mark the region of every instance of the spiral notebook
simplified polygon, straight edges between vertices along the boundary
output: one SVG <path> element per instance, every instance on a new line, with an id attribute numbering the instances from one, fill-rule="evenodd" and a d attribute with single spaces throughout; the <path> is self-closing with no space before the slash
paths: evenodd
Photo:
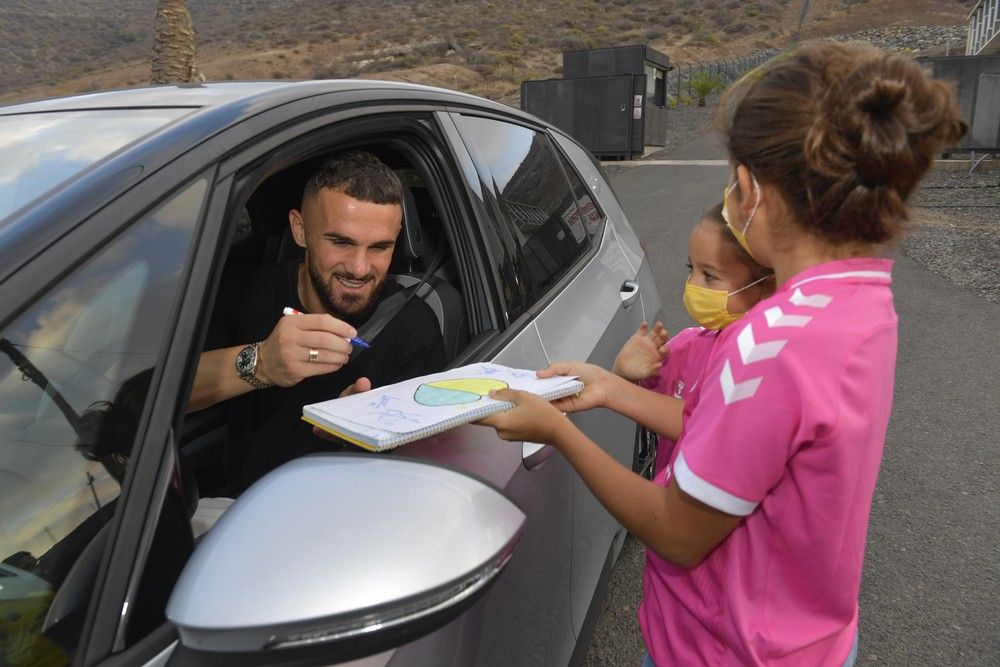
<path id="1" fill-rule="evenodd" d="M 303 406 L 303 420 L 353 444 L 372 451 L 381 451 L 430 436 L 511 408 L 513 403 L 489 398 L 489 391 L 508 387 L 532 392 L 550 401 L 580 392 L 584 384 L 573 377 L 558 376 L 544 379 L 537 378 L 535 371 L 513 368 L 491 363 L 478 363 L 412 379 L 359 394 Z"/>

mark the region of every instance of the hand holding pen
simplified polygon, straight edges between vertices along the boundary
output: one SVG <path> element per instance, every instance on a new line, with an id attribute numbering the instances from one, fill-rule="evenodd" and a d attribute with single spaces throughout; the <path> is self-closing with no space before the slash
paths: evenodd
<path id="1" fill-rule="evenodd" d="M 293 386 L 305 378 L 337 371 L 348 361 L 353 345 L 368 344 L 357 338 L 357 332 L 351 325 L 328 314 L 313 314 L 303 313 L 291 308 L 286 308 L 271 333 L 260 345 L 257 374 L 261 380 L 282 387 Z"/>
<path id="2" fill-rule="evenodd" d="M 348 342 L 352 345 L 361 349 L 369 349 L 371 345 L 362 339 L 355 336 L 350 338 Z M 283 315 L 302 315 L 303 313 L 291 307 L 284 307 L 283 311 Z"/>

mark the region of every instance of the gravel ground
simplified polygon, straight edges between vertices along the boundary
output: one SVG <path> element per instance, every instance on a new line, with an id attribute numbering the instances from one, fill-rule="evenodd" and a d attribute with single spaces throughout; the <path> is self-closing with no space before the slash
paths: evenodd
<path id="1" fill-rule="evenodd" d="M 672 150 L 712 130 L 712 119 L 718 95 L 713 95 L 707 98 L 706 107 L 701 107 L 690 105 L 680 105 L 673 109 L 669 109 L 667 115 L 667 126 L 666 147 L 645 157 L 647 159 L 661 159 L 668 156 Z"/>
<path id="2" fill-rule="evenodd" d="M 946 171 L 938 169 L 931 173 L 911 201 L 912 231 L 902 241 L 902 251 L 930 270 L 994 303 L 1000 303 L 1000 171 Z"/>

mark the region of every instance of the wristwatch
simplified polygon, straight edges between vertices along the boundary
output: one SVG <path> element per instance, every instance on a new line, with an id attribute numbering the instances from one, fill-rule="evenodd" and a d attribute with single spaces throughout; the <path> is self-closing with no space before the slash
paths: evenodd
<path id="1" fill-rule="evenodd" d="M 271 385 L 260 380 L 255 373 L 259 358 L 258 350 L 262 341 L 245 346 L 237 355 L 235 359 L 235 366 L 238 376 L 256 389 L 261 389 L 270 387 Z"/>

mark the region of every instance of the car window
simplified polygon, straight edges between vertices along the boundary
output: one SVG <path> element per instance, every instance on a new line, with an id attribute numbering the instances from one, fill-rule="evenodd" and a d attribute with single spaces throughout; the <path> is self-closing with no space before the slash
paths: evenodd
<path id="1" fill-rule="evenodd" d="M 457 122 L 465 140 L 476 147 L 475 158 L 485 162 L 485 167 L 490 172 L 500 207 L 520 246 L 519 278 L 527 294 L 527 306 L 539 299 L 589 248 L 589 235 L 558 154 L 545 134 L 511 123 L 482 117 L 460 116 Z"/>
<path id="2" fill-rule="evenodd" d="M 0 331 L 0 519 L 0 664 L 66 664 L 73 655 L 103 544 L 98 537 L 114 512 L 153 372 L 156 366 L 194 228 L 208 185 L 202 178 L 123 232 Z"/>
<path id="3" fill-rule="evenodd" d="M 580 219 L 589 237 L 594 237 L 605 215 L 589 192 L 583 181 L 571 163 L 566 157 L 558 155 L 575 196 Z M 576 220 L 568 221 L 571 226 L 575 226 Z"/>
<path id="4" fill-rule="evenodd" d="M 0 116 L 0 164 L 4 165 L 0 177 L 0 221 L 26 203 L 119 149 L 158 128 L 192 111 L 189 107 L 122 110 L 85 110 Z"/>

